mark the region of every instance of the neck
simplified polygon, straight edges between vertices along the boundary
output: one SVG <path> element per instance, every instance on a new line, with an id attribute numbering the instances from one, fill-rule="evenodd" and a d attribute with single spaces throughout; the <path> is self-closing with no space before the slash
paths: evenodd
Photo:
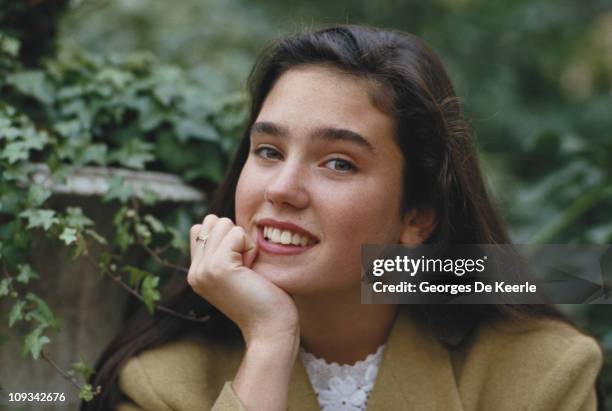
<path id="1" fill-rule="evenodd" d="M 398 310 L 398 305 L 385 305 L 361 304 L 359 289 L 352 293 L 344 292 L 342 296 L 336 295 L 294 297 L 300 318 L 300 329 L 302 346 L 316 357 L 324 359 L 328 362 L 336 362 L 342 364 L 352 364 L 365 358 L 386 342 Z"/>

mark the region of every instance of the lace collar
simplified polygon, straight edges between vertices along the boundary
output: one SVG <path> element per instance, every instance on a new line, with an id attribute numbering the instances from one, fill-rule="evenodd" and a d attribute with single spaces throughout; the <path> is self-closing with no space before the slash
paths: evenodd
<path id="1" fill-rule="evenodd" d="M 376 352 L 369 355 L 364 359 L 353 364 L 339 364 L 335 362 L 329 363 L 300 348 L 299 354 L 315 392 L 322 411 L 362 411 L 366 409 L 368 398 L 373 387 L 383 354 L 385 345 L 381 345 Z"/>

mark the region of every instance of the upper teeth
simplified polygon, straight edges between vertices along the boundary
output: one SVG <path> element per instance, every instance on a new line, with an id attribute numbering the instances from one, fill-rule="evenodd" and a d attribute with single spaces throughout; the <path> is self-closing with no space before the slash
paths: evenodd
<path id="1" fill-rule="evenodd" d="M 288 230 L 281 230 L 277 228 L 266 226 L 264 226 L 263 231 L 264 237 L 271 242 L 278 243 L 286 245 L 292 244 L 298 246 L 305 246 L 313 242 L 309 238 L 300 234 L 292 232 Z"/>

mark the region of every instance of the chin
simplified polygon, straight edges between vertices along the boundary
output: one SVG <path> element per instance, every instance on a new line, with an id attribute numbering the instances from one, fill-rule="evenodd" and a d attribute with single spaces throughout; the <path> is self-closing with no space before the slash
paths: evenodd
<path id="1" fill-rule="evenodd" d="M 343 283 L 335 283 L 327 276 L 316 278 L 309 276 L 307 272 L 298 269 L 294 266 L 283 267 L 276 264 L 272 264 L 268 262 L 258 261 L 253 265 L 252 269 L 259 274 L 292 296 L 307 296 L 324 295 L 330 293 L 334 293 L 338 291 L 345 292 L 352 289 L 359 288 L 360 276 Z"/>
<path id="2" fill-rule="evenodd" d="M 292 296 L 310 294 L 315 292 L 312 279 L 308 279 L 304 272 L 298 272 L 295 267 L 290 267 L 284 268 L 277 265 L 264 262 L 256 262 L 252 268 L 255 272 L 262 276 Z"/>

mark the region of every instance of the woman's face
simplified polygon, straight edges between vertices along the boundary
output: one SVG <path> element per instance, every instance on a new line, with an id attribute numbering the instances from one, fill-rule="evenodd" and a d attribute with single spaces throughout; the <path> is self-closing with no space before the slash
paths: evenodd
<path id="1" fill-rule="evenodd" d="M 394 119 L 375 108 L 368 93 L 369 82 L 323 66 L 306 66 L 291 69 L 280 77 L 268 95 L 251 130 L 250 153 L 240 176 L 236 193 L 236 221 L 257 241 L 259 252 L 252 269 L 292 295 L 308 295 L 330 293 L 359 288 L 361 244 L 398 243 L 402 229 L 400 205 L 404 157 L 394 140 Z"/>

